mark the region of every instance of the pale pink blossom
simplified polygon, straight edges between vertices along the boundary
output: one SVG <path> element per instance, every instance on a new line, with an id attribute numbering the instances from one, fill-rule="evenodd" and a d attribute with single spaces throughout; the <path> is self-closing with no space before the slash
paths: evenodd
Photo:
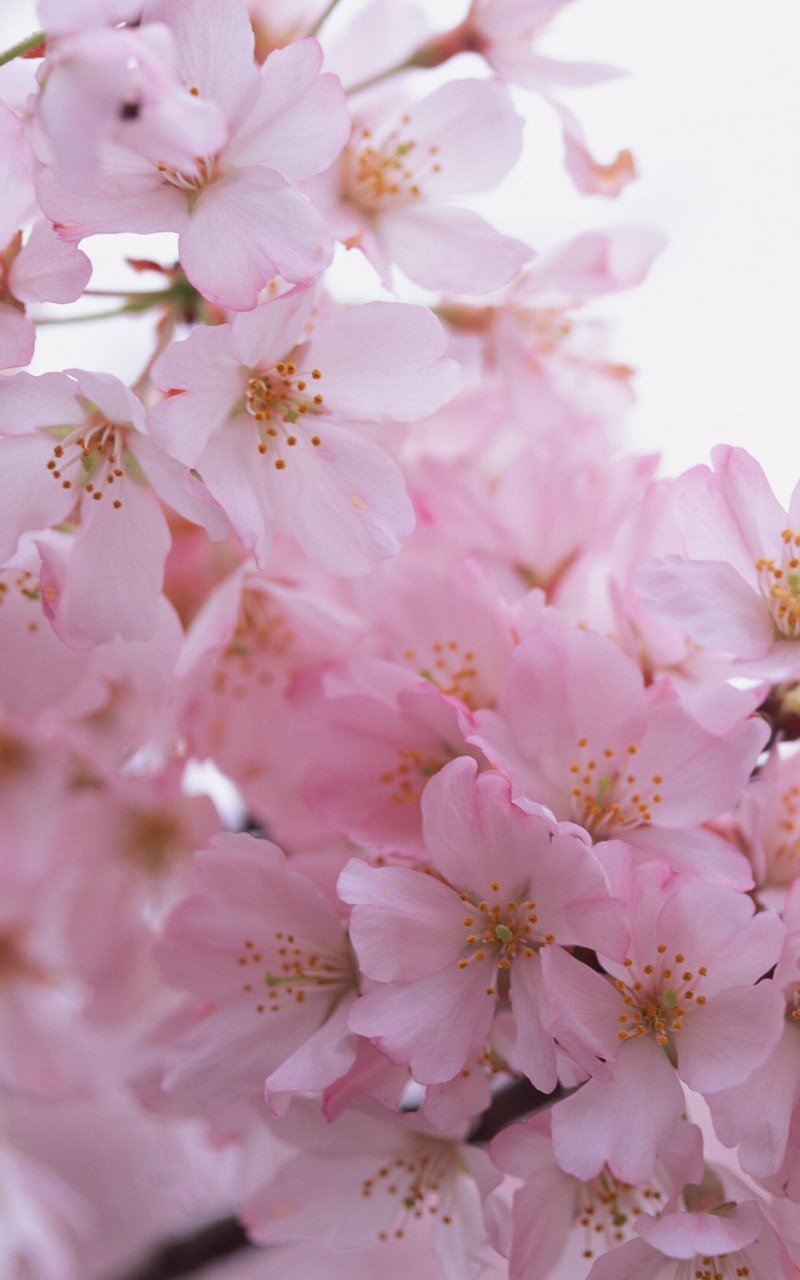
<path id="1" fill-rule="evenodd" d="M 780 1038 L 765 1061 L 745 1083 L 710 1095 L 708 1100 L 716 1133 L 727 1146 L 737 1146 L 742 1169 L 754 1177 L 768 1180 L 768 1184 L 796 1200 L 800 1197 L 800 1155 L 798 1151 L 797 1135 L 800 1122 L 800 880 L 796 880 L 786 899 L 783 915 L 787 933 L 775 973 L 775 984 L 782 991 L 785 1002 L 785 1019 Z"/>
<path id="2" fill-rule="evenodd" d="M 350 838 L 397 851 L 419 851 L 422 825 L 420 803 L 430 779 L 458 755 L 483 758 L 465 739 L 471 723 L 454 699 L 444 696 L 431 682 L 394 663 L 363 655 L 323 673 L 321 686 L 308 682 L 297 693 L 303 712 L 305 775 L 302 797 L 325 824 Z"/>
<path id="3" fill-rule="evenodd" d="M 732 656 L 736 672 L 778 681 L 800 676 L 800 656 L 797 641 L 800 636 L 800 486 L 795 488 L 787 511 L 779 504 L 758 462 L 743 449 L 720 445 L 712 451 L 713 471 L 704 465 L 693 468 L 673 483 L 672 504 L 685 541 L 684 555 L 655 560 L 640 569 L 635 585 L 653 616 L 683 628 L 699 645 Z"/>
<path id="4" fill-rule="evenodd" d="M 323 725 L 310 721 L 292 697 L 293 687 L 306 668 L 350 654 L 365 629 L 362 620 L 345 608 L 322 583 L 307 584 L 291 577 L 291 560 L 279 556 L 274 575 L 261 574 L 248 563 L 212 592 L 191 626 L 176 671 L 181 730 L 193 755 L 212 759 L 236 785 L 251 813 L 265 824 L 273 837 L 287 847 L 309 848 L 319 843 L 328 828 L 307 805 L 301 792 L 309 761 L 325 731 Z"/>
<path id="5" fill-rule="evenodd" d="M 565 62 L 541 53 L 535 45 L 554 16 L 572 0 L 472 0 L 467 16 L 460 25 L 426 42 L 415 54 L 411 65 L 434 66 L 460 52 L 471 51 L 480 54 L 498 75 L 509 82 L 539 93 L 556 112 L 563 130 L 566 168 L 579 190 L 588 194 L 616 197 L 636 175 L 633 158 L 629 150 L 620 151 L 609 164 L 600 164 L 589 152 L 580 123 L 555 96 L 555 89 L 588 86 L 615 78 L 621 73 L 617 69 L 602 64 Z"/>
<path id="6" fill-rule="evenodd" d="M 515 113 L 506 87 L 496 80 L 451 81 L 417 102 L 385 94 L 357 109 L 349 141 L 336 165 L 319 182 L 321 197 L 330 203 L 329 219 L 337 235 L 351 248 L 359 248 L 391 288 L 394 266 L 428 289 L 471 294 L 486 293 L 507 283 L 533 254 L 521 241 L 502 235 L 475 212 L 450 202 L 452 197 L 496 187 L 518 159 L 522 143 L 522 118 Z"/>
<path id="7" fill-rule="evenodd" d="M 351 1265 L 358 1274 L 358 1250 L 376 1241 L 402 1240 L 409 1228 L 426 1219 L 433 1219 L 433 1249 L 448 1280 L 476 1280 L 492 1256 L 481 1220 L 480 1201 L 500 1179 L 485 1153 L 462 1142 L 463 1134 L 443 1135 L 432 1130 L 422 1117 L 410 1115 L 399 1117 L 364 1103 L 329 1124 L 295 1108 L 277 1133 L 300 1148 L 299 1154 L 282 1165 L 275 1177 L 252 1196 L 243 1214 L 251 1238 L 264 1244 L 296 1238 L 321 1236 L 333 1251 L 350 1250 Z"/>
<path id="8" fill-rule="evenodd" d="M 243 1 L 227 6 L 224 27 L 219 27 L 217 0 L 198 0 L 189 7 L 176 0 L 160 0 L 145 7 L 145 21 L 167 25 L 177 48 L 176 73 L 190 93 L 220 111 L 225 128 L 225 142 L 176 165 L 161 141 L 145 136 L 142 155 L 123 144 L 105 141 L 99 169 L 78 191 L 65 184 L 44 153 L 45 167 L 37 185 L 40 202 L 64 239 L 75 241 L 99 231 L 178 232 L 180 262 L 190 282 L 210 301 L 239 311 L 255 307 L 260 290 L 276 276 L 295 282 L 311 282 L 331 260 L 332 242 L 324 221 L 295 185 L 328 167 L 347 139 L 349 122 L 340 85 L 334 75 L 320 74 L 321 48 L 311 39 L 274 52 L 259 70 L 253 59 L 253 34 Z M 224 240 L 225 254 L 217 252 Z"/>
<path id="9" fill-rule="evenodd" d="M 479 710 L 475 715 L 479 731 L 469 737 L 489 758 L 510 772 L 515 794 L 549 807 L 558 819 L 580 823 L 597 841 L 621 837 L 645 855 L 666 858 L 676 868 L 746 888 L 753 884 L 749 866 L 738 849 L 701 825 L 734 804 L 769 734 L 763 721 L 744 717 L 751 707 L 744 705 L 741 719 L 723 722 L 718 730 L 689 714 L 669 685 L 645 687 L 640 669 L 614 643 L 597 633 L 566 625 L 554 611 L 547 609 L 513 652 L 506 688 L 495 711 Z"/>
<path id="10" fill-rule="evenodd" d="M 73 29 L 47 42 L 46 59 L 39 72 L 41 87 L 35 119 L 47 143 L 43 153 L 64 187 L 76 192 L 95 183 L 109 145 L 128 148 L 143 159 L 155 155 L 175 169 L 190 168 L 196 156 L 217 153 L 226 141 L 226 124 L 219 105 L 192 93 L 178 75 L 176 41 L 170 29 L 161 23 L 146 23 L 138 27 L 92 26 L 81 28 L 78 14 Z"/>
<path id="11" fill-rule="evenodd" d="M 169 531 L 157 495 L 219 537 L 225 532 L 225 519 L 198 481 L 146 437 L 143 407 L 133 394 L 112 376 L 73 370 L 69 374 L 19 375 L 0 382 L 0 403 L 4 416 L 0 452 L 9 488 L 5 506 L 4 538 L 0 540 L 0 559 L 7 563 L 15 554 L 19 540 L 28 531 L 44 530 L 80 518 L 68 555 L 46 539 L 37 544 L 49 586 L 43 597 L 46 610 L 62 640 L 79 649 L 115 639 L 148 639 L 157 628 L 164 562 L 169 548 Z"/>
<path id="12" fill-rule="evenodd" d="M 774 983 L 761 980 L 777 959 L 785 932 L 779 919 L 767 913 L 755 914 L 751 899 L 726 887 L 678 876 L 660 862 L 637 866 L 631 895 L 632 935 L 624 964 L 603 959 L 608 978 L 592 970 L 560 948 L 548 948 L 542 959 L 544 982 L 552 1011 L 549 1028 L 594 1077 L 553 1109 L 553 1140 L 560 1167 L 584 1179 L 596 1177 L 605 1162 L 620 1179 L 636 1184 L 649 1178 L 685 1105 L 678 1077 L 699 1093 L 710 1094 L 745 1081 L 763 1063 L 780 1038 L 785 1004 Z"/>
<path id="13" fill-rule="evenodd" d="M 739 803 L 724 825 L 750 859 L 760 900 L 779 906 L 800 873 L 800 756 L 790 745 L 784 748 L 774 747 L 763 767 L 742 792 Z"/>
<path id="14" fill-rule="evenodd" d="M 197 1010 L 189 1026 L 168 1050 L 163 1087 L 205 1105 L 257 1096 L 264 1088 L 276 1107 L 293 1090 L 321 1090 L 351 1067 L 355 1052 L 355 1038 L 347 1028 L 347 1013 L 356 996 L 356 979 L 344 928 L 331 904 L 308 877 L 294 870 L 276 845 L 247 836 L 223 835 L 195 857 L 192 895 L 176 907 L 168 919 L 157 957 L 170 983 L 193 992 Z"/>
<path id="15" fill-rule="evenodd" d="M 450 1080 L 484 1047 L 497 1009 L 510 1005 L 517 1027 L 509 1061 L 544 1092 L 556 1087 L 556 1055 L 542 989 L 540 952 L 569 945 L 608 946 L 619 955 L 626 944 L 624 926 L 602 869 L 588 845 L 574 830 L 561 830 L 541 813 L 513 804 L 507 782 L 495 772 L 478 773 L 475 762 L 466 758 L 448 764 L 428 785 L 423 800 L 424 840 L 430 862 L 427 868 L 373 867 L 353 859 L 340 876 L 338 894 L 353 906 L 349 933 L 363 972 L 373 983 L 351 1012 L 350 1025 L 361 1034 L 369 1036 L 395 1061 L 408 1061 L 415 1079 L 434 1084 Z"/>
<path id="16" fill-rule="evenodd" d="M 153 436 L 171 454 L 199 472 L 261 568 L 267 563 L 273 527 L 293 536 L 305 551 L 332 573 L 351 575 L 365 572 L 377 560 L 394 553 L 413 526 L 413 513 L 401 472 L 389 454 L 354 425 L 411 421 L 432 411 L 454 393 L 456 364 L 443 358 L 445 340 L 442 328 L 427 310 L 406 304 L 377 302 L 332 312 L 312 329 L 314 293 L 294 290 L 223 326 L 196 329 L 185 341 L 173 344 L 153 366 L 156 386 L 175 393 L 151 410 L 149 421 Z"/>
<path id="17" fill-rule="evenodd" d="M 750 1280 L 794 1280 L 797 1271 L 785 1246 L 756 1199 L 714 1205 L 708 1212 L 687 1212 L 674 1204 L 657 1219 L 641 1218 L 636 1225 L 641 1239 L 630 1241 L 610 1251 L 596 1261 L 589 1274 L 589 1280 L 690 1280 L 697 1276 L 723 1280 L 746 1277 Z"/>
<path id="18" fill-rule="evenodd" d="M 553 1274 L 569 1276 L 571 1280 L 585 1280 L 594 1259 L 632 1237 L 642 1214 L 658 1217 L 672 1194 L 681 1190 L 686 1182 L 700 1182 L 703 1175 L 701 1131 L 684 1121 L 678 1122 L 669 1145 L 650 1180 L 637 1186 L 621 1181 L 607 1167 L 589 1181 L 582 1181 L 563 1171 L 556 1162 L 550 1134 L 550 1113 L 543 1112 L 522 1123 L 509 1124 L 491 1143 L 490 1154 L 495 1165 L 521 1182 L 515 1191 L 509 1215 L 500 1196 L 492 1196 L 485 1207 L 493 1243 L 509 1258 L 509 1280 L 549 1280 Z"/>

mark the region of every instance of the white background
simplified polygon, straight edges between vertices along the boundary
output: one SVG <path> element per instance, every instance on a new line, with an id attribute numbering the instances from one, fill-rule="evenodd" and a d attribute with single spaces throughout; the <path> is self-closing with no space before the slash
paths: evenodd
<path id="1" fill-rule="evenodd" d="M 746 446 L 761 459 L 780 495 L 786 498 L 800 467 L 800 0 L 579 0 L 559 15 L 539 46 L 552 56 L 610 62 L 629 71 L 624 79 L 563 95 L 585 126 L 598 159 L 609 160 L 621 146 L 634 149 L 641 177 L 616 201 L 579 197 L 561 171 L 559 130 L 547 108 L 527 94 L 516 96 L 529 119 L 524 166 L 491 205 L 493 219 L 540 249 L 592 226 L 632 224 L 659 227 L 671 241 L 644 287 L 599 307 L 616 320 L 615 357 L 637 367 L 638 404 L 630 419 L 630 444 L 638 450 L 663 449 L 667 474 L 704 460 L 717 440 Z M 41 329 L 34 370 L 84 364 L 134 378 L 146 357 L 150 322 Z M 0 0 L 0 39 L 3 48 L 35 29 L 35 11 L 26 0 Z M 439 26 L 463 14 L 464 0 L 427 0 Z"/>

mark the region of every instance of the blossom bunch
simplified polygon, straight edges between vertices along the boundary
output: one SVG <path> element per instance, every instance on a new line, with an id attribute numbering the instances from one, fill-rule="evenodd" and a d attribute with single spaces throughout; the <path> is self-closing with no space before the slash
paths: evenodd
<path id="1" fill-rule="evenodd" d="M 658 458 L 622 449 L 633 371 L 613 358 L 596 300 L 641 284 L 664 244 L 658 231 L 619 226 L 536 247 L 502 230 L 469 203 L 524 164 L 522 100 L 535 92 L 552 108 L 576 191 L 613 199 L 636 175 L 630 151 L 598 161 L 564 95 L 618 73 L 545 55 L 540 37 L 569 0 L 470 0 L 454 27 L 441 31 L 409 0 L 38 0 L 41 29 L 0 57 L 0 455 L 5 483 L 0 530 L 0 1273 L 9 1280 L 151 1280 L 198 1271 L 217 1280 L 275 1276 L 453 1280 L 797 1280 L 800 1253 L 800 486 L 784 510 L 754 457 L 726 445 L 677 480 L 657 477 Z M 118 261 L 151 287 L 120 287 L 110 316 L 137 316 L 151 343 L 146 367 L 131 385 L 112 368 L 32 369 L 39 325 L 85 318 L 96 240 L 154 234 L 152 257 Z"/>

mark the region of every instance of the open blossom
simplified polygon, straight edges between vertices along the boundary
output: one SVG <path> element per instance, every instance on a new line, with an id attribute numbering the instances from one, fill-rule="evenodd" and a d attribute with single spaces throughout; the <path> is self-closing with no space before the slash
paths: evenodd
<path id="1" fill-rule="evenodd" d="M 612 642 L 597 633 L 567 626 L 554 610 L 546 610 L 517 647 L 511 659 L 508 682 L 496 709 L 475 712 L 479 731 L 470 739 L 511 775 L 515 795 L 548 806 L 559 819 L 581 823 L 596 841 L 622 838 L 644 854 L 667 859 L 677 869 L 747 888 L 753 883 L 749 865 L 737 848 L 700 825 L 731 807 L 750 773 L 769 732 L 762 720 L 741 719 L 715 733 L 693 718 L 668 686 L 645 686 L 640 669 Z"/>
<path id="2" fill-rule="evenodd" d="M 47 610 L 64 642 L 79 648 L 115 639 L 147 639 L 157 628 L 164 562 L 170 545 L 169 532 L 157 495 L 219 538 L 225 531 L 224 517 L 197 480 L 155 445 L 145 434 L 144 409 L 136 397 L 113 376 L 75 370 L 38 376 L 21 373 L 0 383 L 0 406 L 4 415 L 0 454 L 9 488 L 4 507 L 4 538 L 0 539 L 0 561 L 9 562 L 25 532 L 43 530 L 71 519 L 80 519 L 66 561 L 55 544 L 43 539 L 38 549 L 54 593 L 43 593 Z"/>
<path id="3" fill-rule="evenodd" d="M 726 887 L 674 875 L 664 863 L 650 862 L 636 867 L 631 893 L 632 937 L 623 964 L 603 958 L 608 977 L 596 972 L 559 948 L 550 948 L 543 956 L 543 978 L 553 1012 L 549 1028 L 594 1077 L 553 1109 L 553 1140 L 560 1167 L 584 1179 L 596 1177 L 605 1162 L 621 1180 L 636 1183 L 649 1178 L 685 1105 L 678 1077 L 699 1093 L 713 1093 L 744 1081 L 763 1063 L 781 1036 L 785 1001 L 773 982 L 760 980 L 777 960 L 785 932 L 779 919 L 767 913 L 755 914 L 751 898 Z"/>
<path id="4" fill-rule="evenodd" d="M 450 1081 L 484 1047 L 497 1010 L 510 1006 L 517 1027 L 510 1062 L 545 1092 L 556 1086 L 556 1046 L 544 1026 L 547 1016 L 541 982 L 541 952 L 564 945 L 607 946 L 620 955 L 626 940 L 618 903 L 612 899 L 603 870 L 586 842 L 574 831 L 563 831 L 541 814 L 512 804 L 507 782 L 494 772 L 478 774 L 475 762 L 465 757 L 450 764 L 431 780 L 423 798 L 424 838 L 430 861 L 428 868 L 372 867 L 354 860 L 342 871 L 338 894 L 353 905 L 350 934 L 362 971 L 374 983 L 351 1012 L 351 1027 L 375 1041 L 394 1061 L 408 1061 L 415 1078 L 426 1084 Z"/>
<path id="5" fill-rule="evenodd" d="M 77 23 L 70 34 L 48 39 L 46 60 L 40 71 L 42 87 L 37 107 L 37 121 L 48 143 L 48 160 L 64 186 L 75 191 L 96 180 L 106 142 L 127 147 L 143 157 L 154 151 L 175 168 L 190 167 L 195 157 L 219 151 L 226 139 L 225 121 L 218 105 L 193 94 L 177 75 L 175 42 L 169 29 L 161 23 L 147 23 L 138 27 L 91 27 L 81 30 Z"/>
<path id="6" fill-rule="evenodd" d="M 36 209 L 31 159 L 27 146 L 25 121 L 0 100 L 0 370 L 25 366 L 32 357 L 35 341 L 34 325 L 25 313 L 25 304 L 38 301 L 69 302 L 80 296 L 91 274 L 91 264 L 83 252 L 59 241 L 50 225 L 41 217 L 27 230 Z"/>
<path id="7" fill-rule="evenodd" d="M 155 385 L 174 394 L 150 411 L 151 433 L 173 456 L 199 471 L 247 548 L 252 549 L 260 568 L 267 563 L 273 526 L 294 537 L 305 552 L 334 574 L 363 574 L 377 559 L 393 554 L 413 526 L 413 513 L 401 472 L 387 452 L 352 425 L 411 421 L 434 410 L 455 391 L 456 366 L 444 357 L 445 337 L 441 326 L 427 310 L 406 304 L 377 302 L 334 312 L 313 327 L 314 292 L 294 290 L 223 326 L 196 329 L 185 341 L 173 344 L 154 364 Z"/>
<path id="8" fill-rule="evenodd" d="M 66 184 L 43 148 L 45 167 L 38 184 L 39 200 L 64 239 L 75 241 L 99 231 L 178 232 L 180 262 L 189 281 L 211 302 L 242 311 L 255 307 L 260 289 L 278 275 L 291 282 L 311 282 L 330 261 L 333 246 L 326 225 L 295 184 L 325 169 L 342 148 L 349 131 L 349 121 L 339 80 L 331 74 L 320 74 L 322 52 L 316 41 L 306 40 L 274 52 L 259 69 L 253 59 L 253 34 L 244 4 L 236 0 L 225 8 L 225 41 L 220 41 L 217 0 L 197 0 L 190 6 L 175 0 L 158 0 L 145 6 L 145 20 L 166 25 L 175 40 L 177 76 L 191 94 L 216 106 L 224 122 L 224 142 L 177 164 L 155 129 L 143 138 L 141 153 L 119 141 L 104 141 L 101 164 L 79 191 Z"/>
<path id="9" fill-rule="evenodd" d="M 589 1274 L 589 1280 L 709 1280 L 795 1280 L 797 1272 L 785 1245 L 756 1200 L 729 1201 L 708 1206 L 708 1211 L 688 1212 L 678 1206 L 677 1197 L 658 1219 L 641 1217 L 637 1223 L 639 1239 L 628 1241 L 596 1261 Z"/>
<path id="10" fill-rule="evenodd" d="M 800 1155 L 797 1138 L 800 1125 L 800 880 L 796 880 L 786 900 L 783 916 L 788 931 L 775 973 L 775 983 L 785 999 L 785 1016 L 780 1038 L 764 1062 L 746 1083 L 712 1094 L 708 1099 L 716 1133 L 727 1146 L 738 1146 L 738 1157 L 743 1169 L 754 1177 L 768 1180 L 767 1185 L 779 1189 L 796 1202 L 800 1197 Z"/>
<path id="11" fill-rule="evenodd" d="M 35 339 L 34 323 L 25 313 L 25 304 L 33 302 L 69 303 L 80 296 L 91 275 L 91 263 L 84 253 L 73 245 L 60 241 L 47 221 L 39 219 L 34 224 L 24 241 L 21 232 L 17 230 L 0 253 L 0 368 L 8 369 L 27 365 L 33 354 Z M 0 244 L 4 237 L 0 231 Z"/>
<path id="12" fill-rule="evenodd" d="M 773 750 L 764 766 L 748 784 L 734 812 L 726 823 L 733 837 L 741 846 L 750 860 L 760 899 L 770 904 L 781 903 L 787 892 L 800 874 L 800 755 L 790 747 Z"/>
<path id="13" fill-rule="evenodd" d="M 339 160 L 320 182 L 321 192 L 327 189 L 332 227 L 348 246 L 360 248 L 389 286 L 394 265 L 425 288 L 480 295 L 507 283 L 533 253 L 518 240 L 500 234 L 475 212 L 446 203 L 451 197 L 495 187 L 517 161 L 522 145 L 522 118 L 515 113 L 507 89 L 498 80 L 451 81 L 417 103 L 382 96 L 357 110 L 349 141 Z"/>
<path id="14" fill-rule="evenodd" d="M 553 1273 L 574 1280 L 585 1280 L 594 1259 L 634 1236 L 637 1222 L 642 1215 L 659 1216 L 672 1195 L 688 1182 L 699 1183 L 703 1174 L 701 1134 L 697 1127 L 680 1120 L 651 1180 L 635 1186 L 620 1180 L 606 1167 L 595 1177 L 585 1182 L 563 1171 L 556 1162 L 550 1134 L 550 1113 L 543 1112 L 522 1123 L 510 1125 L 494 1138 L 490 1147 L 491 1158 L 500 1169 L 520 1180 L 509 1215 L 500 1196 L 492 1197 L 486 1207 L 492 1239 L 509 1260 L 509 1280 L 551 1280 Z"/>
<path id="15" fill-rule="evenodd" d="M 309 878 L 293 868 L 276 845 L 247 836 L 223 835 L 196 856 L 192 896 L 176 907 L 169 918 L 157 955 L 168 981 L 199 996 L 196 1014 L 187 1029 L 167 1051 L 169 1061 L 163 1087 L 205 1104 L 258 1096 L 265 1087 L 277 1107 L 280 1095 L 296 1090 L 321 1090 L 348 1070 L 354 1060 L 356 1040 L 347 1029 L 347 1014 L 356 994 L 356 976 L 344 928 L 331 904 Z"/>
<path id="16" fill-rule="evenodd" d="M 472 0 L 467 16 L 452 30 L 431 38 L 417 51 L 415 65 L 434 66 L 461 51 L 478 52 L 498 75 L 509 82 L 540 93 L 556 112 L 563 130 L 566 168 L 579 191 L 589 194 L 616 197 L 636 175 L 632 153 L 622 149 L 608 165 L 598 162 L 589 151 L 581 124 L 553 94 L 558 88 L 588 86 L 620 75 L 615 68 L 599 64 L 564 62 L 542 54 L 535 45 L 551 19 L 572 0 Z"/>
<path id="17" fill-rule="evenodd" d="M 279 1136 L 301 1147 L 297 1155 L 283 1164 L 274 1178 L 256 1191 L 245 1208 L 244 1219 L 250 1235 L 257 1243 L 270 1244 L 294 1238 L 322 1236 L 333 1250 L 358 1250 L 376 1241 L 403 1240 L 408 1230 L 427 1220 L 433 1227 L 433 1247 L 449 1280 L 477 1280 L 492 1255 L 481 1220 L 480 1201 L 500 1179 L 485 1153 L 462 1142 L 463 1133 L 444 1135 L 433 1130 L 421 1116 L 398 1116 L 363 1101 L 330 1124 L 296 1107 L 276 1129 Z M 358 1274 L 358 1255 L 350 1254 L 353 1274 Z"/>
<path id="18" fill-rule="evenodd" d="M 655 560 L 639 569 L 635 586 L 656 618 L 683 627 L 695 641 L 712 650 L 729 654 L 736 672 L 775 681 L 800 678 L 800 485 L 795 488 L 786 511 L 776 498 L 759 463 L 743 449 L 720 445 L 712 451 L 713 471 L 704 465 L 693 468 L 674 482 L 673 506 L 684 537 L 685 555 Z"/>
<path id="19" fill-rule="evenodd" d="M 428 679 L 416 677 L 401 666 L 365 655 L 336 665 L 326 672 L 317 686 L 304 689 L 302 698 L 305 775 L 303 798 L 322 821 L 349 838 L 396 851 L 419 851 L 421 838 L 421 799 L 431 778 L 457 756 L 480 756 L 464 738 L 469 725 L 455 701 L 439 692 Z"/>

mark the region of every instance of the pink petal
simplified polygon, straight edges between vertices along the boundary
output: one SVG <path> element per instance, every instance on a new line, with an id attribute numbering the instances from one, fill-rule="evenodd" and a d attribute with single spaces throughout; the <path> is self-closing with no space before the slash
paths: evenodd
<path id="1" fill-rule="evenodd" d="M 259 95 L 226 151 L 226 159 L 236 165 L 262 165 L 274 170 L 293 183 L 320 173 L 331 164 L 347 142 L 351 125 L 339 79 L 331 74 L 319 75 L 323 53 L 316 41 L 306 38 L 271 52 L 262 67 Z"/>
<path id="2" fill-rule="evenodd" d="M 191 283 L 212 302 L 243 312 L 256 306 L 259 290 L 279 275 L 292 282 L 308 283 L 319 275 L 332 258 L 332 240 L 325 224 L 310 202 L 275 172 L 256 166 L 227 174 L 202 190 L 179 241 L 180 262 Z M 218 245 L 225 243 L 225 254 L 218 253 Z"/>
<path id="3" fill-rule="evenodd" d="M 413 280 L 431 290 L 477 295 L 495 290 L 510 282 L 532 257 L 532 250 L 521 241 L 499 232 L 475 212 L 467 209 L 421 203 L 405 206 L 383 215 L 378 233 L 388 258 Z"/>
<path id="4" fill-rule="evenodd" d="M 447 968 L 455 971 L 464 945 L 463 904 L 454 889 L 418 871 L 404 868 L 374 868 L 359 860 L 351 860 L 342 872 L 337 885 L 337 895 L 355 908 L 351 916 L 350 933 L 362 970 L 368 977 L 383 982 L 396 981 L 407 982 L 423 978 Z"/>
<path id="5" fill-rule="evenodd" d="M 689 1087 L 701 1092 L 712 1092 L 739 1084 L 753 1071 L 763 1063 L 781 1036 L 785 1008 L 782 995 L 771 983 L 763 982 L 751 988 L 733 988 L 721 992 L 709 1000 L 708 1004 L 686 1017 L 683 1028 L 676 1036 L 679 1072 Z"/>
<path id="6" fill-rule="evenodd" d="M 322 370 L 326 406 L 349 421 L 412 421 L 432 413 L 454 395 L 459 381 L 458 365 L 443 357 L 448 343 L 444 328 L 429 309 L 414 305 L 376 301 L 346 310 L 320 322 L 312 334 L 307 359 Z"/>
<path id="7" fill-rule="evenodd" d="M 450 1080 L 482 1049 L 494 1016 L 496 999 L 485 993 L 486 977 L 480 966 L 471 965 L 462 970 L 455 968 L 413 983 L 377 988 L 361 998 L 354 1006 L 350 1018 L 351 1030 L 374 1039 L 380 1049 L 394 1061 L 408 1063 L 415 1078 L 422 1083 L 438 1083 Z"/>

